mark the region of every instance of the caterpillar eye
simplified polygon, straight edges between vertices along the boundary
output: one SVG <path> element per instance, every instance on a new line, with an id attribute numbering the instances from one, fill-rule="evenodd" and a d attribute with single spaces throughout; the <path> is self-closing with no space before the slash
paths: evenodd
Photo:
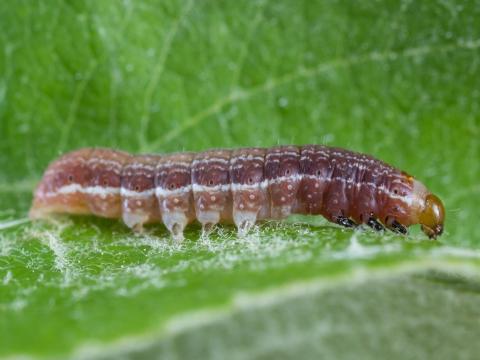
<path id="1" fill-rule="evenodd" d="M 435 194 L 430 194 L 426 196 L 424 209 L 420 215 L 419 220 L 421 227 L 422 231 L 430 238 L 435 238 L 443 233 L 445 214 L 445 210 L 442 202 Z"/>

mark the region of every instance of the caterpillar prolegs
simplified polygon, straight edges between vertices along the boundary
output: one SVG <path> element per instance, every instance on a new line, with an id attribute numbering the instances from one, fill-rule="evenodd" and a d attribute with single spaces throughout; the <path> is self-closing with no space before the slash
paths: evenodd
<path id="1" fill-rule="evenodd" d="M 110 218 L 121 218 L 128 227 L 139 231 L 145 223 L 163 222 L 175 239 L 182 240 L 185 226 L 196 219 L 205 230 L 220 222 L 233 222 L 241 235 L 246 233 L 256 221 L 267 219 L 280 219 L 292 214 L 320 214 L 330 221 L 350 228 L 364 223 L 377 231 L 386 228 L 403 234 L 411 224 L 422 224 L 422 230 L 432 239 L 442 234 L 445 212 L 442 202 L 420 182 L 408 174 L 370 156 L 342 149 L 318 145 L 300 146 L 282 146 L 267 148 L 215 149 L 197 153 L 186 152 L 157 155 L 131 155 L 121 151 L 98 148 L 85 148 L 65 154 L 49 166 L 35 192 L 30 214 L 31 218 L 43 218 L 53 213 L 90 214 Z"/>

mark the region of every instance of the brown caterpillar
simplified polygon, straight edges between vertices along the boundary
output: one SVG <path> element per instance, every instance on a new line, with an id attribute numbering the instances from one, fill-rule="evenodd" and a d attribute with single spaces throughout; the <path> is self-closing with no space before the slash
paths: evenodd
<path id="1" fill-rule="evenodd" d="M 240 235 L 245 234 L 257 220 L 284 218 L 290 214 L 321 214 L 330 221 L 348 227 L 366 224 L 376 230 L 388 229 L 405 234 L 408 226 L 419 223 L 430 239 L 442 235 L 445 212 L 442 202 L 420 182 L 409 175 L 369 156 L 342 149 L 316 145 L 299 146 L 281 146 L 269 148 L 215 149 L 197 153 L 186 152 L 161 155 L 134 155 L 110 149 L 86 148 L 66 154 L 50 164 L 35 192 L 30 214 L 31 218 L 43 218 L 52 213 L 89 214 L 110 218 L 121 218 L 128 227 L 141 231 L 143 224 L 162 221 L 176 240 L 182 240 L 185 226 L 197 218 L 205 231 L 220 222 L 233 222 L 237 227 Z"/>

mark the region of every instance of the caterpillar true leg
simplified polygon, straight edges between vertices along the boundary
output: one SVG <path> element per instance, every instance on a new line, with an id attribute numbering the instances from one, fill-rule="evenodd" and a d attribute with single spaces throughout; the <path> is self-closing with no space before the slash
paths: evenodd
<path id="1" fill-rule="evenodd" d="M 377 231 L 384 231 L 385 229 L 385 227 L 376 219 L 372 217 L 370 217 L 367 222 L 367 225 L 373 229 Z"/>
<path id="2" fill-rule="evenodd" d="M 357 226 L 357 224 L 352 220 L 344 216 L 337 216 L 336 221 L 336 223 L 342 226 L 349 228 L 353 228 Z"/>
<path id="3" fill-rule="evenodd" d="M 390 229 L 395 232 L 402 234 L 407 234 L 407 229 L 404 225 L 400 224 L 397 220 L 393 220 L 391 224 Z"/>

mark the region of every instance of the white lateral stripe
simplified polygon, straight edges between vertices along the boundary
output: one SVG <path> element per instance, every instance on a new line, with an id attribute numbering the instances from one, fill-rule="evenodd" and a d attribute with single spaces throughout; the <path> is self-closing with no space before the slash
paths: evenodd
<path id="1" fill-rule="evenodd" d="M 268 180 L 263 180 L 263 181 L 259 183 L 249 184 L 244 184 L 234 183 L 231 185 L 231 189 L 233 192 L 238 191 L 255 190 L 262 189 L 266 189 L 268 186 Z"/>
<path id="2" fill-rule="evenodd" d="M 136 191 L 127 189 L 122 187 L 120 192 L 122 197 L 130 197 L 143 198 L 147 198 L 153 196 L 155 193 L 155 188 L 147 189 L 149 190 L 140 191 Z"/>
<path id="3" fill-rule="evenodd" d="M 78 184 L 70 184 L 59 188 L 56 192 L 52 192 L 45 194 L 48 196 L 54 196 L 60 194 L 67 194 L 80 193 L 92 195 L 98 195 L 103 196 L 112 195 L 116 195 L 120 194 L 120 187 L 109 187 L 95 186 L 83 187 Z"/>
<path id="4" fill-rule="evenodd" d="M 155 189 L 155 193 L 157 197 L 161 197 L 176 196 L 185 194 L 191 191 L 191 185 L 187 185 L 176 189 L 172 189 L 172 190 L 161 187 L 156 187 Z"/>
<path id="5" fill-rule="evenodd" d="M 225 184 L 210 186 L 195 184 L 193 184 L 193 191 L 196 192 L 225 192 L 230 190 L 230 184 Z"/>
<path id="6" fill-rule="evenodd" d="M 230 191 L 234 192 L 241 191 L 253 191 L 267 188 L 269 184 L 276 184 L 284 182 L 297 182 L 303 179 L 331 182 L 339 181 L 349 186 L 365 186 L 374 188 L 377 193 L 383 193 L 392 199 L 396 199 L 410 206 L 414 205 L 421 206 L 422 199 L 415 193 L 421 190 L 411 190 L 407 189 L 408 195 L 404 196 L 397 194 L 383 185 L 378 186 L 374 183 L 366 182 L 356 182 L 352 179 L 347 179 L 338 177 L 324 178 L 326 177 L 307 174 L 295 174 L 288 176 L 283 176 L 270 180 L 272 181 L 264 180 L 260 183 L 248 184 L 243 184 L 237 183 L 208 186 L 196 184 L 184 186 L 180 188 L 171 190 L 159 187 L 137 192 L 129 189 L 117 187 L 89 186 L 84 187 L 79 184 L 68 184 L 58 189 L 57 191 L 45 193 L 45 196 L 50 197 L 58 195 L 64 195 L 80 193 L 103 198 L 110 196 L 114 196 L 121 195 L 122 197 L 147 198 L 152 196 L 163 197 L 176 196 L 186 194 L 193 190 L 195 192 L 225 192 Z M 427 191 L 422 189 L 422 195 Z M 421 186 L 417 184 L 417 189 Z"/>
<path id="7" fill-rule="evenodd" d="M 52 192 L 45 194 L 48 196 L 54 196 L 60 194 L 64 194 L 64 195 L 76 193 L 80 193 L 90 195 L 103 197 L 111 195 L 120 195 L 126 197 L 135 197 L 146 198 L 151 196 L 155 194 L 155 189 L 150 189 L 143 191 L 138 191 L 140 192 L 129 190 L 124 188 L 116 187 L 90 186 L 84 187 L 78 184 L 70 184 L 60 188 L 57 192 Z"/>

